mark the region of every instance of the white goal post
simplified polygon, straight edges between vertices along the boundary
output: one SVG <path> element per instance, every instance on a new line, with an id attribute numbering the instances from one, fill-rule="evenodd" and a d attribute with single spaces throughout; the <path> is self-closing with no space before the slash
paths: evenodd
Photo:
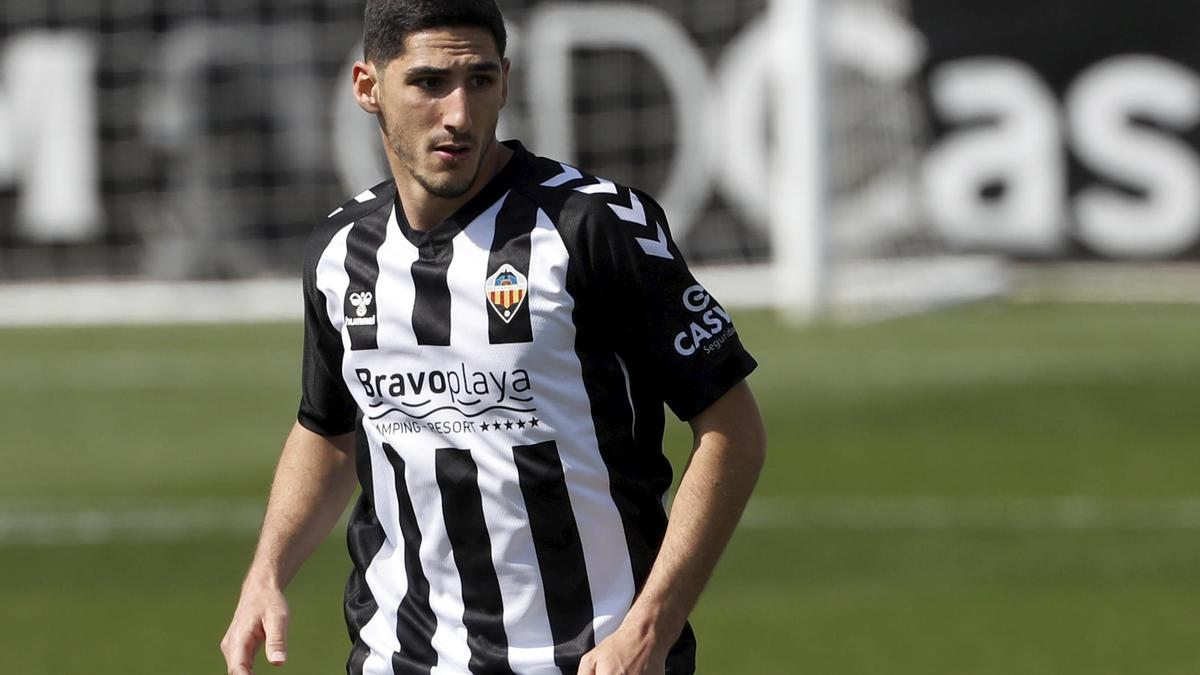
<path id="1" fill-rule="evenodd" d="M 770 0 L 773 106 L 776 146 L 771 207 L 772 276 L 775 305 L 783 317 L 794 322 L 828 319 L 873 320 L 1006 294 L 1011 284 L 1006 264 L 999 257 L 953 254 L 924 221 L 916 187 L 924 136 L 919 120 L 916 79 L 924 49 L 920 35 L 906 22 L 909 0 Z"/>
<path id="2" fill-rule="evenodd" d="M 772 0 L 768 10 L 773 31 L 770 49 L 775 108 L 774 117 L 778 150 L 775 155 L 770 217 L 773 253 L 772 276 L 776 306 L 784 316 L 794 321 L 811 320 L 821 315 L 823 306 L 828 301 L 827 252 L 825 244 L 825 192 L 823 162 L 824 156 L 823 71 L 822 0 Z"/>

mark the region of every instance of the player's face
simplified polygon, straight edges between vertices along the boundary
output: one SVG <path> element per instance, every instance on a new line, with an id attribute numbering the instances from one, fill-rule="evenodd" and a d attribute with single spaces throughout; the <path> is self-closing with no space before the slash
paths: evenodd
<path id="1" fill-rule="evenodd" d="M 428 193 L 446 199 L 454 199 L 467 193 L 475 183 L 485 160 L 494 149 L 496 126 L 507 96 L 508 61 L 500 57 L 492 34 L 479 27 L 454 27 L 420 31 L 407 36 L 404 53 L 378 71 L 378 100 L 385 140 L 392 162 L 404 170 Z"/>

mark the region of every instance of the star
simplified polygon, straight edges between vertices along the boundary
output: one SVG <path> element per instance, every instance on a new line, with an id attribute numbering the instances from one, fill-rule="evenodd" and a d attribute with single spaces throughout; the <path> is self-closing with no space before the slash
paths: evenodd
<path id="1" fill-rule="evenodd" d="M 517 423 L 518 428 L 522 429 L 525 428 L 526 422 L 520 419 Z"/>
<path id="2" fill-rule="evenodd" d="M 512 429 L 514 423 L 510 421 L 506 421 L 504 427 L 507 431 L 507 429 Z"/>
<path id="3" fill-rule="evenodd" d="M 538 427 L 540 423 L 539 419 L 535 417 L 533 417 L 530 421 L 530 425 L 533 427 Z"/>
<path id="4" fill-rule="evenodd" d="M 488 431 L 490 427 L 488 423 L 486 421 L 481 424 L 482 431 Z"/>

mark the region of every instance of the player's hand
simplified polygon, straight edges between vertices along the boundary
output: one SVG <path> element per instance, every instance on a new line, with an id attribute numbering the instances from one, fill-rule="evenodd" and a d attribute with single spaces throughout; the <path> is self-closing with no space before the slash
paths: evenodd
<path id="1" fill-rule="evenodd" d="M 260 648 L 265 644 L 268 662 L 276 666 L 282 665 L 287 659 L 287 633 L 289 617 L 289 609 L 282 591 L 276 587 L 268 585 L 258 585 L 248 582 L 244 587 L 232 620 L 220 644 L 226 662 L 228 675 L 253 675 L 253 664 Z"/>
<path id="2" fill-rule="evenodd" d="M 636 631 L 624 625 L 582 657 L 577 675 L 664 675 L 666 658 L 671 644 L 660 645 L 643 631 Z"/>

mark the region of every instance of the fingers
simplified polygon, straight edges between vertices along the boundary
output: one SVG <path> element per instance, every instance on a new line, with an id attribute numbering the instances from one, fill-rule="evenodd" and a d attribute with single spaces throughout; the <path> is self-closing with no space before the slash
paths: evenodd
<path id="1" fill-rule="evenodd" d="M 234 635 L 234 631 L 232 627 L 221 642 L 221 650 L 224 655 L 229 675 L 254 675 L 252 670 L 254 655 L 257 649 L 258 640 L 248 633 L 239 637 Z"/>
<path id="2" fill-rule="evenodd" d="M 282 665 L 287 660 L 287 633 L 289 621 L 289 607 L 281 591 L 275 587 L 248 585 L 243 591 L 233 618 L 220 646 L 225 659 L 229 675 L 253 675 L 253 666 L 260 649 L 265 645 L 267 661 L 276 666 Z"/>
<path id="3" fill-rule="evenodd" d="M 272 665 L 278 666 L 283 664 L 287 658 L 287 641 L 288 617 L 287 610 L 276 610 L 267 613 L 263 620 L 266 637 L 265 644 L 267 659 Z"/>

